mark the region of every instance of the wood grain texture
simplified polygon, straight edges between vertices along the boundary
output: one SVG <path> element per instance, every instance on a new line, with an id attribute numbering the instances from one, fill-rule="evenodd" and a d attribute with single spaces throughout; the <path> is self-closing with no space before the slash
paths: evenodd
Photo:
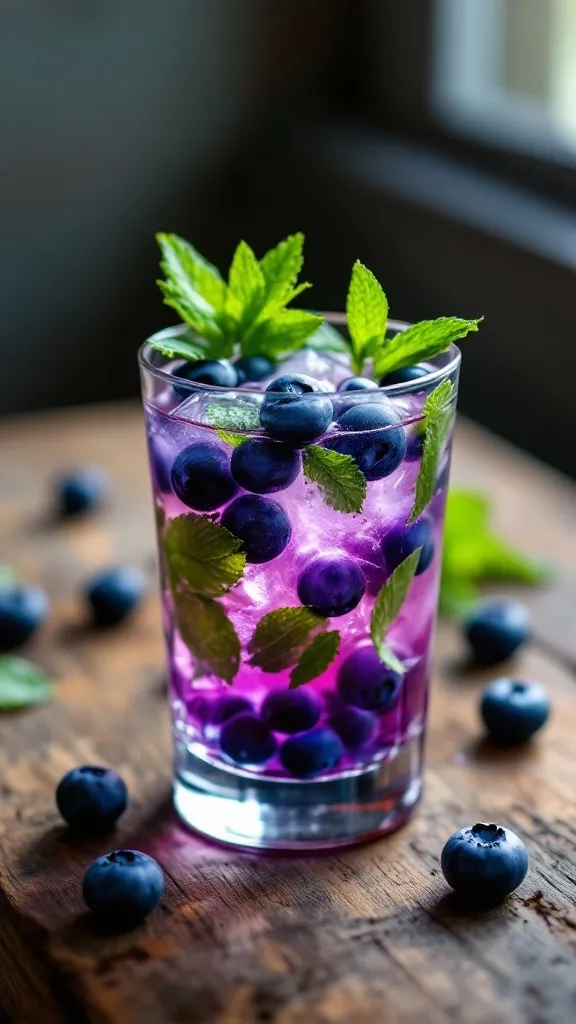
<path id="1" fill-rule="evenodd" d="M 489 489 L 495 498 L 497 525 L 515 540 L 562 563 L 562 575 L 548 591 L 530 593 L 543 646 L 531 647 L 514 666 L 517 675 L 542 679 L 553 693 L 554 715 L 542 738 L 526 749 L 499 753 L 482 740 L 476 716 L 477 697 L 489 673 L 467 671 L 456 629 L 440 627 L 429 736 L 425 798 L 413 821 L 393 837 L 335 854 L 301 857 L 251 855 L 208 844 L 182 829 L 171 810 L 169 729 L 164 690 L 164 657 L 155 595 L 125 628 L 96 634 L 88 628 L 77 592 L 93 568 L 114 561 L 152 562 L 153 526 L 140 410 L 123 406 L 28 417 L 2 425 L 0 560 L 12 563 L 23 577 L 43 581 L 54 602 L 49 624 L 25 653 L 57 675 L 57 699 L 52 705 L 0 718 L 0 1001 L 13 1020 L 33 1024 L 337 1024 L 495 1024 L 563 1024 L 576 1018 L 576 702 L 575 677 L 565 664 L 576 657 L 576 631 L 572 630 L 576 575 L 576 500 L 572 485 L 468 425 L 459 426 L 453 479 Z M 446 837 L 458 828 L 475 820 L 497 819 L 524 836 L 532 867 L 522 887 L 499 908 L 477 916 L 467 914 L 450 893 L 439 872 L 438 855 Z M 157 857 L 168 875 L 165 899 L 147 922 L 126 936 L 99 935 L 85 911 L 79 889 L 83 872 L 94 856 L 120 845 L 135 846 Z M 57 781 L 71 766 L 88 761 L 111 764 L 125 776 L 133 800 L 118 830 L 108 838 L 73 844 L 58 818 L 53 795 Z M 92 520 L 63 527 L 52 522 L 47 505 L 54 471 L 87 460 L 108 465 L 116 484 L 113 504 Z"/>

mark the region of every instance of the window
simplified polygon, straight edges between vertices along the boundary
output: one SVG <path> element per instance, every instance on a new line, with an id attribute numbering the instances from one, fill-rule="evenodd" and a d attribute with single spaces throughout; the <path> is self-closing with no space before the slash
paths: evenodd
<path id="1" fill-rule="evenodd" d="M 432 67 L 432 108 L 435 115 L 448 128 L 485 142 L 563 163 L 576 163 L 576 0 L 436 0 L 435 25 Z"/>

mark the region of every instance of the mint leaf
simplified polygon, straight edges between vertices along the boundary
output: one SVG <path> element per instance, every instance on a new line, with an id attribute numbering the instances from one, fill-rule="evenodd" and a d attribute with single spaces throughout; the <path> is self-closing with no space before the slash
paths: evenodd
<path id="1" fill-rule="evenodd" d="M 205 309 L 218 311 L 224 307 L 226 295 L 226 286 L 217 268 L 207 261 L 191 244 L 176 234 L 158 233 L 156 237 L 162 253 L 161 267 L 168 283 L 192 300 L 204 300 Z"/>
<path id="2" fill-rule="evenodd" d="M 242 578 L 247 557 L 239 551 L 242 542 L 223 527 L 200 515 L 189 513 L 173 518 L 167 525 L 164 538 L 164 554 L 169 581 L 174 595 L 183 584 L 188 584 L 190 589 L 200 595 L 210 597 L 222 595 Z"/>
<path id="3" fill-rule="evenodd" d="M 399 613 L 407 595 L 420 558 L 421 547 L 412 552 L 394 571 L 389 579 L 382 587 L 377 597 L 372 611 L 370 628 L 372 641 L 382 661 L 390 666 L 395 671 L 405 672 L 402 664 L 388 647 L 386 643 L 387 630 L 394 621 Z"/>
<path id="4" fill-rule="evenodd" d="M 295 288 L 297 280 L 303 264 L 303 255 L 304 235 L 299 232 L 289 236 L 275 247 L 267 252 L 260 262 L 260 267 L 264 280 L 264 295 L 266 305 L 276 304 L 284 305 L 307 287 L 306 283 Z"/>
<path id="5" fill-rule="evenodd" d="M 450 380 L 446 380 L 428 395 L 423 407 L 425 430 L 421 462 L 416 484 L 415 502 L 408 521 L 412 523 L 426 507 L 435 493 L 438 468 L 442 451 L 452 423 L 455 392 L 454 386 Z"/>
<path id="6" fill-rule="evenodd" d="M 301 348 L 323 323 L 323 318 L 315 314 L 295 309 L 289 309 L 278 312 L 273 316 L 258 323 L 243 341 L 243 355 L 264 355 L 275 360 L 280 359 L 292 351 Z"/>
<path id="7" fill-rule="evenodd" d="M 310 336 L 306 342 L 306 347 L 322 351 L 329 351 L 341 353 L 349 355 L 350 351 L 350 346 L 342 334 L 327 321 L 324 321 L 322 325 Z"/>
<path id="8" fill-rule="evenodd" d="M 245 241 L 241 241 L 235 250 L 229 272 L 228 291 L 226 303 L 226 311 L 239 325 L 241 331 L 246 329 L 256 318 L 264 303 L 265 293 L 265 279 L 257 259 L 252 249 Z"/>
<path id="9" fill-rule="evenodd" d="M 298 660 L 302 646 L 307 642 L 312 632 L 322 627 L 325 621 L 306 608 L 301 606 L 277 609 L 264 615 L 260 620 L 248 645 L 248 651 L 251 656 L 250 664 L 271 673 L 282 671 L 292 665 Z"/>
<path id="10" fill-rule="evenodd" d="M 180 635 L 203 671 L 232 683 L 240 665 L 241 646 L 236 631 L 223 606 L 216 601 L 204 598 L 187 588 L 174 593 L 175 616 Z"/>
<path id="11" fill-rule="evenodd" d="M 29 662 L 21 658 L 3 654 L 0 658 L 0 710 L 15 710 L 50 700 L 52 696 L 52 682 L 42 671 Z"/>
<path id="12" fill-rule="evenodd" d="M 233 345 L 228 341 L 213 314 L 205 311 L 198 303 L 198 299 L 189 296 L 180 291 L 179 287 L 172 283 L 159 280 L 158 285 L 164 296 L 164 303 L 172 308 L 178 313 L 182 320 L 190 325 L 198 335 L 206 339 L 210 343 L 206 354 L 214 358 L 226 357 L 233 354 Z M 153 337 L 149 343 L 154 347 L 158 346 L 156 341 Z M 182 350 L 180 354 L 184 354 Z"/>
<path id="13" fill-rule="evenodd" d="M 191 340 L 188 338 L 175 336 L 166 338 L 154 337 L 149 339 L 150 345 L 168 359 L 181 358 L 193 361 L 205 358 L 208 354 L 208 350 L 202 343 L 200 339 L 196 340 Z"/>
<path id="14" fill-rule="evenodd" d="M 7 589 L 14 585 L 16 581 L 16 575 L 14 571 L 10 566 L 1 564 L 0 567 L 0 589 Z"/>
<path id="15" fill-rule="evenodd" d="M 338 654 L 340 642 L 340 635 L 339 630 L 321 633 L 313 639 L 310 645 L 304 649 L 290 677 L 290 689 L 296 688 L 322 675 Z"/>
<path id="16" fill-rule="evenodd" d="M 469 332 L 478 332 L 478 326 L 482 319 L 466 320 L 455 317 L 447 317 L 434 320 L 424 321 L 415 324 L 398 334 L 394 338 L 386 340 L 383 346 L 373 353 L 373 368 L 375 376 L 380 377 L 398 369 L 413 365 L 424 360 L 430 360 L 448 349 L 451 343 L 465 337 Z"/>
<path id="17" fill-rule="evenodd" d="M 388 314 L 388 303 L 385 293 L 374 275 L 359 261 L 355 261 L 347 297 L 347 320 L 352 348 L 352 366 L 354 373 L 361 374 L 366 360 L 383 341 L 385 336 Z"/>
<path id="18" fill-rule="evenodd" d="M 260 428 L 260 422 L 258 406 L 245 402 L 221 400 L 215 400 L 210 403 L 206 412 L 207 422 L 212 426 L 226 430 L 239 431 L 253 431 Z"/>
<path id="19" fill-rule="evenodd" d="M 366 493 L 366 479 L 352 457 L 326 448 L 312 445 L 305 448 L 303 455 L 303 471 L 306 478 L 318 484 L 324 501 L 337 511 L 348 513 L 361 513 Z"/>
<path id="20" fill-rule="evenodd" d="M 239 446 L 247 440 L 246 435 L 230 433 L 222 429 L 218 429 L 217 434 L 223 442 L 233 447 Z"/>

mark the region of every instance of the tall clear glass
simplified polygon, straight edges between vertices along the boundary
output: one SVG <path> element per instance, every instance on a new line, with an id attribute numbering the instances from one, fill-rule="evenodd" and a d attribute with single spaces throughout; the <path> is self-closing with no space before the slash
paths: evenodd
<path id="1" fill-rule="evenodd" d="M 224 389 L 193 383 L 178 375 L 179 361 L 165 359 L 146 342 L 140 353 L 141 377 L 157 523 L 175 755 L 174 793 L 176 809 L 189 826 L 217 840 L 254 848 L 321 849 L 357 842 L 395 829 L 410 816 L 422 791 L 423 747 L 439 584 L 443 524 L 451 447 L 451 428 L 446 431 L 430 499 L 414 525 L 409 526 L 423 451 L 424 401 L 444 380 L 452 380 L 454 406 L 461 355 L 455 347 L 428 364 L 419 379 L 367 391 L 337 391 L 337 387 L 352 374 L 345 354 L 306 349 L 289 357 L 274 373 L 306 373 L 326 389 L 297 398 L 304 421 L 314 402 L 332 403 L 331 423 L 312 446 L 352 455 L 367 477 L 362 511 L 341 511 L 332 506 L 343 502 L 310 478 L 318 475 L 309 462 L 319 457 L 305 444 L 267 440 L 281 473 L 254 483 L 241 443 L 267 439 L 259 420 L 267 381 L 246 388 Z M 422 553 L 403 605 L 386 632 L 386 644 L 403 666 L 401 674 L 381 662 L 371 640 L 371 618 L 376 598 L 396 567 L 416 545 Z M 392 425 L 354 431 L 350 410 L 366 404 L 394 413 Z M 343 316 L 328 316 L 342 330 Z"/>

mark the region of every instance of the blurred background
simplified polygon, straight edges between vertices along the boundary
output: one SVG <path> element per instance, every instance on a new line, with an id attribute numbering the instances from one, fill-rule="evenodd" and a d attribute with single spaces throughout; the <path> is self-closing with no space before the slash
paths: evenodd
<path id="1" fill-rule="evenodd" d="M 136 395 L 136 349 L 143 337 L 174 320 L 155 287 L 157 256 L 154 231 L 178 231 L 225 271 L 236 241 L 244 236 L 260 255 L 286 233 L 302 229 L 307 235 L 306 278 L 313 281 L 316 308 L 342 308 L 352 262 L 358 256 L 379 276 L 391 299 L 392 315 L 405 319 L 485 315 L 482 332 L 467 341 L 460 408 L 479 421 L 576 477 L 576 274 L 576 0 L 163 0 L 4 0 L 0 15 L 0 226 L 0 410 L 1 414 Z"/>

